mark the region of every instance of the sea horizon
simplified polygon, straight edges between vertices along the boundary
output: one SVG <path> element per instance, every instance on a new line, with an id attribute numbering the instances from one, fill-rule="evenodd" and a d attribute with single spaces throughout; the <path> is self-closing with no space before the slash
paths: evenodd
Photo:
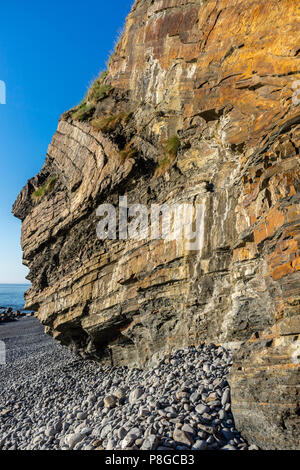
<path id="1" fill-rule="evenodd" d="M 29 286 L 32 284 L 28 283 L 0 283 L 0 287 L 1 285 L 18 286 Z"/>
<path id="2" fill-rule="evenodd" d="M 0 283 L 0 308 L 12 308 L 16 310 L 25 310 L 25 301 L 24 296 L 25 292 L 30 288 L 30 284 L 26 283 L 22 284 L 14 283 Z"/>

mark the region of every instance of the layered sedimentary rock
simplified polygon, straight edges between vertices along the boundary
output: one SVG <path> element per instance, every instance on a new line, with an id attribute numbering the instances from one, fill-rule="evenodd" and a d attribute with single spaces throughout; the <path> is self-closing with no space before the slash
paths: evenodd
<path id="1" fill-rule="evenodd" d="M 241 344 L 231 376 L 233 409 L 238 426 L 250 440 L 265 448 L 299 448 L 299 416 L 300 244 L 299 177 L 300 111 L 297 90 L 300 78 L 299 7 L 295 1 L 223 0 L 137 0 L 127 20 L 124 32 L 111 59 L 106 82 L 107 90 L 85 117 L 78 119 L 72 111 L 63 115 L 49 148 L 45 164 L 39 175 L 28 182 L 14 205 L 14 214 L 22 220 L 22 247 L 32 286 L 26 295 L 27 307 L 36 310 L 48 333 L 85 356 L 114 364 L 145 365 L 158 353 L 167 352 L 177 347 L 208 341 Z M 202 207 L 198 250 L 188 250 L 185 242 L 158 240 L 98 240 L 96 208 L 104 202 L 118 206 L 119 196 L 126 196 L 129 204 L 169 204 L 187 203 Z M 166 140 L 178 135 L 179 148 L 172 159 L 165 158 Z M 115 125 L 105 131 L 92 124 L 103 117 L 114 120 Z"/>

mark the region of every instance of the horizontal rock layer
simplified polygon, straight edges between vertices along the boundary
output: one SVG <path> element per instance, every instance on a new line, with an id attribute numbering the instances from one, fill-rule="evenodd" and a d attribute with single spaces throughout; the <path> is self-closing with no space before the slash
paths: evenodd
<path id="1" fill-rule="evenodd" d="M 235 418 L 247 437 L 263 448 L 298 448 L 299 412 L 299 364 L 296 351 L 299 332 L 300 280 L 299 142 L 300 138 L 300 114 L 296 89 L 300 74 L 300 57 L 297 39 L 299 8 L 292 0 L 240 1 L 137 0 L 127 20 L 124 32 L 111 59 L 107 83 L 112 87 L 107 97 L 100 99 L 93 114 L 95 119 L 126 112 L 131 116 L 108 133 L 95 129 L 90 118 L 80 123 L 71 112 L 64 115 L 49 147 L 45 164 L 39 175 L 28 182 L 14 205 L 14 214 L 22 220 L 22 243 L 25 264 L 29 267 L 32 286 L 26 295 L 27 307 L 36 310 L 48 333 L 85 356 L 113 364 L 146 365 L 157 355 L 180 346 L 197 344 L 203 341 L 242 343 L 231 377 Z M 100 203 L 118 204 L 119 196 L 125 195 L 129 204 L 167 204 L 188 203 L 201 206 L 199 250 L 189 252 L 185 242 L 157 240 L 98 240 L 96 209 Z M 178 135 L 180 144 L 176 159 L 163 170 L 165 140 Z M 51 178 L 51 189 L 38 198 L 35 192 Z M 128 145 L 135 149 L 134 156 L 124 159 L 121 154 Z"/>

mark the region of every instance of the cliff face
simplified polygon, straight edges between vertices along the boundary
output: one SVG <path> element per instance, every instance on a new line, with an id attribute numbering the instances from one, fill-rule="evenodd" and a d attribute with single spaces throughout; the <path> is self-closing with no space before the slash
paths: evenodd
<path id="1" fill-rule="evenodd" d="M 74 110 L 64 115 L 49 147 L 45 164 L 39 175 L 28 182 L 14 205 L 14 214 L 22 220 L 22 243 L 25 264 L 29 267 L 32 286 L 26 295 L 27 307 L 36 310 L 48 333 L 85 356 L 119 365 L 148 364 L 155 354 L 204 341 L 241 343 L 231 375 L 233 410 L 238 428 L 252 441 L 264 448 L 299 448 L 299 416 L 300 248 L 299 174 L 300 112 L 294 83 L 300 79 L 299 8 L 294 0 L 206 0 L 137 0 L 127 20 L 124 33 L 110 62 L 108 76 L 103 79 L 105 92 L 80 115 Z M 200 204 L 202 209 L 200 246 L 198 251 L 188 251 L 184 243 L 160 240 L 99 240 L 96 235 L 98 204 L 109 202 L 117 206 L 119 195 L 126 195 L 130 204 Z M 179 148 L 171 159 L 165 156 L 165 142 L 176 134 L 179 139 Z"/>

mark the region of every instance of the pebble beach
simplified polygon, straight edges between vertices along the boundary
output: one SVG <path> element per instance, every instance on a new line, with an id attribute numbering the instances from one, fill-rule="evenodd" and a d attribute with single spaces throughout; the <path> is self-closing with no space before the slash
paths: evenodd
<path id="1" fill-rule="evenodd" d="M 212 344 L 179 350 L 159 361 L 152 367 L 144 370 L 121 367 L 104 368 L 92 361 L 84 361 L 43 333 L 43 328 L 36 318 L 22 318 L 17 321 L 0 325 L 0 341 L 4 342 L 6 349 L 6 365 L 0 365 L 0 450 L 138 450 L 178 451 L 191 450 L 251 450 L 257 448 L 248 445 L 235 427 L 230 404 L 230 389 L 226 378 L 231 365 L 231 352 Z"/>

